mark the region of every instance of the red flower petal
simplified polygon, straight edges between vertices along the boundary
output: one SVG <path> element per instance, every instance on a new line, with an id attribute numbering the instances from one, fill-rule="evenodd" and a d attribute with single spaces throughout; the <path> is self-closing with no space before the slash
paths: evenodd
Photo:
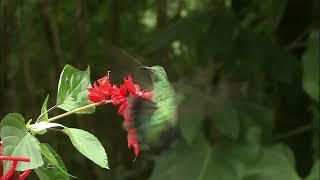
<path id="1" fill-rule="evenodd" d="M 112 94 L 114 90 L 112 85 L 110 84 L 109 77 L 109 71 L 107 75 L 102 78 L 98 80 L 94 83 L 94 87 L 92 88 L 88 88 L 89 93 L 88 95 L 88 99 L 94 103 L 108 100 Z"/>
<path id="2" fill-rule="evenodd" d="M 112 103 L 115 105 L 124 103 L 126 100 L 127 91 L 125 85 L 121 85 L 120 88 L 119 88 L 115 86 L 113 88 L 113 94 L 111 100 L 112 98 Z"/>
<path id="3" fill-rule="evenodd" d="M 104 94 L 101 92 L 99 88 L 96 84 L 97 83 L 95 83 L 93 88 L 88 88 L 89 93 L 88 95 L 88 99 L 93 102 L 97 102 L 104 101 L 106 99 Z"/>
<path id="4" fill-rule="evenodd" d="M 90 94 L 89 93 L 88 98 L 91 102 L 95 103 L 103 101 L 101 98 Z"/>
<path id="5" fill-rule="evenodd" d="M 135 155 L 138 156 L 140 151 L 139 146 L 137 135 L 136 129 L 132 128 L 134 129 L 129 129 L 128 132 L 128 147 L 130 150 L 132 146 L 134 149 Z"/>
<path id="6" fill-rule="evenodd" d="M 118 113 L 119 115 L 123 115 L 124 117 L 124 114 L 126 110 L 126 109 L 128 106 L 129 105 L 127 101 L 124 102 L 124 104 L 123 102 L 119 108 Z"/>
<path id="7" fill-rule="evenodd" d="M 124 122 L 125 128 L 128 134 L 128 149 L 134 148 L 135 155 L 138 156 L 140 152 L 138 139 L 137 132 L 136 128 L 131 126 L 133 119 L 130 114 L 130 105 L 128 101 L 127 102 L 127 98 L 128 92 L 132 96 L 140 96 L 151 101 L 152 97 L 152 92 L 145 92 L 140 90 L 140 86 L 132 81 L 132 77 L 130 75 L 126 78 L 124 78 L 124 83 L 119 88 L 115 85 L 110 84 L 109 71 L 108 74 L 95 82 L 93 88 L 88 88 L 89 93 L 88 95 L 88 99 L 93 102 L 98 102 L 105 101 L 111 98 L 112 104 L 116 105 L 121 104 L 118 110 L 118 114 L 124 117 Z"/>
<path id="8" fill-rule="evenodd" d="M 102 78 L 96 81 L 98 82 L 100 86 L 105 86 L 110 84 L 110 82 L 109 71 L 108 74 Z"/>
<path id="9" fill-rule="evenodd" d="M 143 91 L 140 91 L 140 86 L 134 83 L 133 84 L 132 77 L 130 75 L 126 78 L 124 78 L 124 83 L 127 89 L 131 95 L 136 96 L 141 96 L 143 93 Z"/>
<path id="10" fill-rule="evenodd" d="M 153 94 L 151 91 L 149 92 L 144 92 L 142 95 L 143 98 L 147 100 L 152 100 Z"/>
<path id="11" fill-rule="evenodd" d="M 134 149 L 134 150 L 136 157 L 138 156 L 140 151 L 139 146 L 139 144 L 135 142 L 132 142 L 128 141 L 128 147 L 130 150 L 132 146 Z"/>
<path id="12" fill-rule="evenodd" d="M 126 101 L 127 106 L 126 107 L 123 114 L 125 122 L 124 122 L 126 129 L 128 133 L 128 147 L 130 150 L 133 146 L 136 157 L 138 156 L 140 151 L 139 146 L 138 137 L 136 128 L 132 127 L 130 121 L 133 120 L 130 114 L 131 107 L 128 101 Z"/>
<path id="13" fill-rule="evenodd" d="M 128 95 L 127 94 L 127 90 L 125 85 L 121 85 L 120 88 L 120 94 L 124 96 Z"/>
<path id="14" fill-rule="evenodd" d="M 100 91 L 104 94 L 106 95 L 104 96 L 111 96 L 113 91 L 113 88 L 111 84 L 110 85 L 109 73 L 108 71 L 108 75 L 107 75 L 102 78 L 96 81 L 98 82 Z"/>

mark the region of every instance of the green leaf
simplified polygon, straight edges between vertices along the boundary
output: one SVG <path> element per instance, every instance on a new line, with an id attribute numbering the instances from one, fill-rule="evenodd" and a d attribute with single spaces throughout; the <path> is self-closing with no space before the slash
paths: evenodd
<path id="1" fill-rule="evenodd" d="M 177 149 L 177 150 L 165 155 L 160 157 L 156 162 L 154 169 L 149 180 L 164 180 L 162 179 L 171 180 L 191 180 L 198 179 L 200 180 L 199 175 L 200 177 L 201 172 L 206 172 L 208 168 L 208 162 L 204 161 L 207 159 L 208 161 L 212 155 L 212 149 L 208 143 L 204 141 L 196 143 L 193 147 L 189 148 L 188 146 L 181 144 Z"/>
<path id="2" fill-rule="evenodd" d="M 41 172 L 40 174 L 46 173 L 48 176 L 49 177 L 56 179 L 59 177 L 61 178 L 68 179 L 70 175 L 68 173 L 63 162 L 58 154 L 54 151 L 50 145 L 45 143 L 41 143 L 40 146 L 41 148 L 41 152 L 44 157 L 44 163 L 45 161 L 44 167 L 41 167 L 39 168 Z M 48 165 L 54 166 L 50 168 L 51 169 L 45 167 L 50 166 Z"/>
<path id="3" fill-rule="evenodd" d="M 64 180 L 69 180 L 69 174 L 68 174 L 63 162 L 57 153 L 47 144 L 41 144 L 41 153 L 43 154 L 44 164 L 43 166 L 36 169 L 35 170 L 36 173 L 41 180 L 57 180 L 55 179 Z"/>
<path id="4" fill-rule="evenodd" d="M 281 21 L 284 14 L 287 8 L 286 8 L 288 3 L 287 0 L 272 0 L 272 4 L 270 14 L 270 33 L 274 33 L 276 30 Z"/>
<path id="5" fill-rule="evenodd" d="M 282 180 L 286 179 L 295 180 L 299 180 L 301 179 L 298 175 L 295 170 L 295 166 L 294 157 L 290 149 L 287 147 L 283 145 L 279 144 L 274 146 L 264 148 L 262 152 L 262 156 L 258 159 L 256 163 L 251 165 L 250 169 L 248 169 L 245 177 L 244 180 Z"/>
<path id="6" fill-rule="evenodd" d="M 314 164 L 314 165 L 310 172 L 308 176 L 305 180 L 319 180 L 320 178 L 320 169 L 319 160 L 317 160 Z"/>
<path id="7" fill-rule="evenodd" d="M 75 109 L 92 103 L 87 99 L 88 92 L 87 88 L 91 87 L 90 76 L 90 71 L 89 66 L 86 71 L 81 71 L 75 68 L 70 65 L 66 65 L 61 73 L 58 87 L 57 100 L 58 107 L 66 111 L 70 111 Z M 92 113 L 96 110 L 95 109 L 94 107 L 78 112 L 80 114 L 87 114 Z"/>
<path id="8" fill-rule="evenodd" d="M 18 163 L 17 170 L 23 171 L 29 169 L 33 169 L 38 167 L 42 165 L 43 163 L 40 152 L 40 149 L 38 140 L 30 134 L 28 132 L 25 126 L 25 122 L 24 117 L 17 113 L 11 113 L 4 117 L 1 123 L 2 125 L 0 136 L 2 140 L 3 148 L 3 154 L 9 156 L 13 156 L 30 158 L 31 162 L 28 163 L 24 162 Z M 7 171 L 11 163 L 12 162 L 4 162 L 5 171 Z"/>
<path id="9" fill-rule="evenodd" d="M 2 121 L 1 122 L 2 127 L 9 126 L 15 127 L 19 129 L 24 130 L 25 128 L 25 121 L 22 115 L 21 115 L 17 113 L 11 113 L 7 115 L 6 115 Z"/>
<path id="10" fill-rule="evenodd" d="M 273 131 L 274 127 L 274 117 L 272 109 L 262 104 L 261 104 L 243 99 L 240 99 L 235 102 L 235 107 L 238 111 L 242 121 L 245 127 L 249 127 L 249 125 L 244 123 L 249 123 L 251 127 L 252 125 L 257 126 L 263 129 L 263 133 L 267 135 L 271 135 Z"/>
<path id="11" fill-rule="evenodd" d="M 233 105 L 230 99 L 226 98 L 216 98 L 212 104 L 212 109 L 209 113 L 210 118 L 213 122 L 214 127 L 223 135 L 232 139 L 237 139 L 239 135 L 240 131 L 240 123 L 238 115 L 238 112 Z"/>
<path id="12" fill-rule="evenodd" d="M 43 115 L 40 119 L 40 121 L 46 121 L 47 123 L 48 119 L 47 107 L 49 96 L 48 94 L 42 106 L 41 110 L 41 114 L 43 114 Z"/>
<path id="13" fill-rule="evenodd" d="M 3 149 L 3 154 L 7 156 L 23 157 L 32 159 L 31 160 L 31 162 L 23 162 L 19 163 L 16 169 L 16 170 L 20 171 L 24 171 L 28 169 L 34 169 L 43 165 L 43 161 L 41 155 L 40 149 L 39 142 L 36 138 L 29 133 L 27 133 L 26 129 L 19 129 L 15 127 L 9 126 L 4 126 L 6 127 L 1 128 L 1 133 L 0 135 L 2 139 Z M 8 170 L 9 166 L 10 166 L 11 162 L 5 162 L 4 164 L 5 170 Z"/>
<path id="14" fill-rule="evenodd" d="M 64 128 L 66 127 L 62 125 L 57 123 L 51 123 L 43 121 L 41 122 L 39 122 L 28 126 L 28 129 L 32 130 L 31 131 L 36 133 L 41 132 L 49 128 L 55 127 L 59 127 Z"/>
<path id="15" fill-rule="evenodd" d="M 280 144 L 268 147 L 263 147 L 258 143 L 249 141 L 247 142 L 238 142 L 221 140 L 213 145 L 210 145 L 203 137 L 199 137 L 192 147 L 181 143 L 175 150 L 167 154 L 163 154 L 155 163 L 155 167 L 149 180 L 196 180 L 209 180 L 213 179 L 222 180 L 282 180 L 286 179 L 295 180 L 300 180 L 294 168 L 295 164 L 293 155 L 290 149 L 286 146 Z"/>
<path id="16" fill-rule="evenodd" d="M 58 180 L 56 179 L 63 180 L 68 180 L 70 179 L 69 176 L 65 175 L 66 174 L 60 173 L 62 172 L 56 169 L 58 168 L 54 167 L 50 167 L 52 166 L 49 162 L 47 166 L 47 164 L 43 165 L 47 167 L 40 167 L 34 170 L 37 175 L 38 176 L 40 180 Z M 45 164 L 47 160 L 45 158 Z"/>
<path id="17" fill-rule="evenodd" d="M 212 146 L 201 137 L 193 146 L 187 146 L 182 144 L 174 151 L 168 154 L 161 156 L 159 160 L 156 161 L 156 164 L 151 176 L 150 180 L 204 180 L 218 179 L 219 180 L 239 180 L 245 172 L 245 165 L 254 162 L 259 151 L 258 148 L 247 145 L 243 145 L 233 144 L 229 142 L 219 143 L 211 147 Z"/>
<path id="18" fill-rule="evenodd" d="M 97 138 L 88 132 L 80 129 L 72 128 L 66 128 L 62 131 L 64 132 L 68 135 L 74 146 L 79 152 L 92 161 L 103 168 L 105 168 L 109 169 L 108 164 L 107 156 L 105 150 L 102 145 Z"/>
<path id="19" fill-rule="evenodd" d="M 312 112 L 313 116 L 313 123 L 312 121 L 313 127 L 315 127 L 317 128 L 313 130 L 313 145 L 314 159 L 320 159 L 320 112 L 319 108 L 317 104 L 313 104 L 311 107 Z"/>
<path id="20" fill-rule="evenodd" d="M 318 29 L 313 29 L 309 37 L 308 46 L 308 47 L 303 57 L 302 63 L 303 69 L 303 87 L 306 92 L 310 97 L 318 102 L 319 102 L 320 98 L 320 46 L 320 30 Z"/>
<path id="21" fill-rule="evenodd" d="M 179 108 L 179 127 L 181 128 L 181 132 L 184 138 L 188 144 L 192 144 L 193 142 L 201 132 L 200 133 L 202 125 L 202 124 L 206 114 L 205 109 L 205 101 L 203 96 L 199 95 L 200 90 L 187 86 L 180 85 L 178 90 L 177 88 L 178 92 L 183 94 L 183 98 L 181 101 Z"/>

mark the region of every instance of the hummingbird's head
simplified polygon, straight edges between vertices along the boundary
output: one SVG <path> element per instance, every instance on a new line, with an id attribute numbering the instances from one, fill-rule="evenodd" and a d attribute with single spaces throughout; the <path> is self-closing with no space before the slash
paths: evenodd
<path id="1" fill-rule="evenodd" d="M 151 74 L 152 80 L 156 82 L 159 81 L 168 79 L 167 78 L 166 73 L 163 67 L 158 65 L 153 66 L 149 67 L 144 66 L 144 68 L 148 69 Z"/>

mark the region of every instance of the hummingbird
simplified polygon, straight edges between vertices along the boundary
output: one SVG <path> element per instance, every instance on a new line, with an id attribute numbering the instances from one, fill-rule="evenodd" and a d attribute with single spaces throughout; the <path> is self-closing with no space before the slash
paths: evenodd
<path id="1" fill-rule="evenodd" d="M 178 105 L 175 92 L 173 88 L 168 79 L 166 72 L 162 66 L 155 65 L 150 67 L 142 66 L 150 71 L 150 74 L 153 86 L 153 95 L 152 100 L 147 100 L 141 97 L 133 97 L 128 101 L 131 105 L 131 115 L 133 119 L 131 126 L 137 129 L 138 136 L 140 144 L 139 145 L 142 150 L 148 151 L 157 154 L 159 154 L 173 145 L 180 136 L 179 128 L 177 127 L 178 117 Z"/>

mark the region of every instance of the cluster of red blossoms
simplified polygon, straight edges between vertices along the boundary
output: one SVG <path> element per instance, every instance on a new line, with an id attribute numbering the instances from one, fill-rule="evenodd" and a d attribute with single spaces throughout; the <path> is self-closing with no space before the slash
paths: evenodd
<path id="1" fill-rule="evenodd" d="M 107 75 L 100 79 L 95 82 L 93 88 L 88 88 L 89 93 L 87 98 L 94 103 L 101 102 L 110 102 L 115 105 L 120 105 L 118 112 L 118 114 L 124 117 L 125 124 L 131 124 L 130 121 L 134 120 L 130 115 L 130 110 L 131 106 L 127 99 L 128 96 L 136 96 L 144 98 L 148 100 L 152 100 L 152 92 L 145 92 L 141 90 L 139 85 L 134 83 L 130 75 L 126 78 L 124 78 L 124 83 L 119 86 L 110 83 L 110 78 L 109 73 Z M 136 129 L 127 125 L 126 130 L 128 133 L 128 149 L 134 148 L 135 155 L 138 156 L 139 154 L 139 147 Z"/>

